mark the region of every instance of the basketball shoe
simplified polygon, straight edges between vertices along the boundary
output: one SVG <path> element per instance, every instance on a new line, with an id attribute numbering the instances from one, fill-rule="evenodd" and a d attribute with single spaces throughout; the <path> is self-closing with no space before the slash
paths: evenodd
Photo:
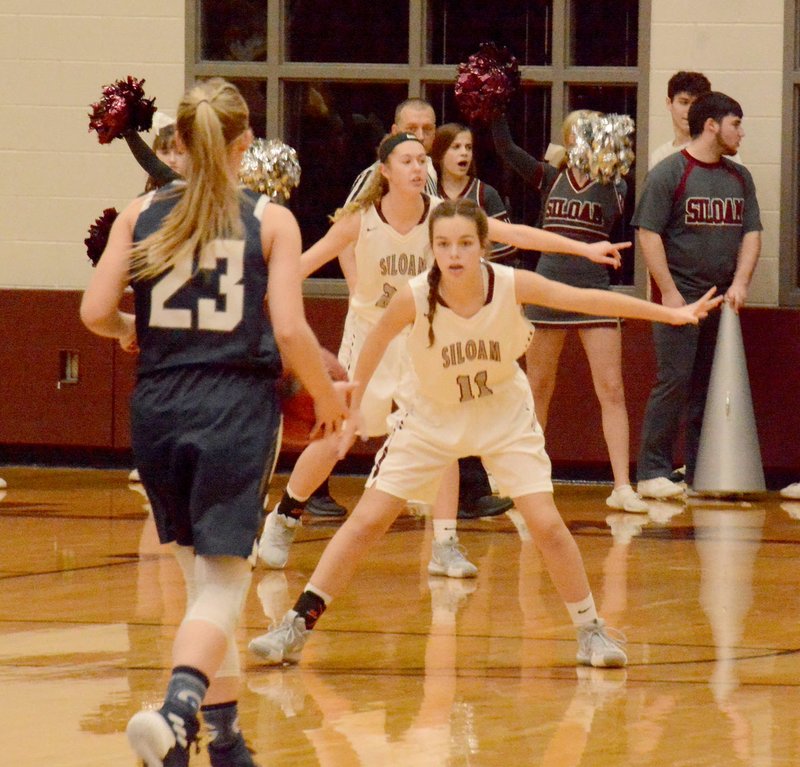
<path id="1" fill-rule="evenodd" d="M 459 545 L 457 537 L 441 543 L 433 541 L 430 561 L 428 565 L 428 574 L 433 575 L 446 576 L 452 578 L 472 578 L 477 576 L 477 567 L 466 558 L 464 547 Z"/>
<path id="2" fill-rule="evenodd" d="M 306 628 L 305 619 L 293 610 L 289 610 L 283 618 L 282 622 L 268 632 L 253 639 L 249 644 L 249 649 L 271 665 L 280 665 L 284 663 L 298 663 L 303 647 L 311 632 Z"/>
<path id="3" fill-rule="evenodd" d="M 268 567 L 272 569 L 283 569 L 288 561 L 290 547 L 297 531 L 301 525 L 301 521 L 280 513 L 278 504 L 273 511 L 267 516 L 263 532 L 259 542 L 258 555 L 261 561 Z"/>
<path id="4" fill-rule="evenodd" d="M 129 720 L 126 731 L 129 742 L 136 755 L 143 760 L 145 767 L 189 767 L 189 747 L 196 739 L 199 728 L 199 724 L 196 714 L 190 709 L 171 705 L 158 710 L 140 711 Z"/>
<path id="5" fill-rule="evenodd" d="M 259 767 L 253 760 L 252 752 L 246 743 L 241 733 L 239 733 L 237 739 L 231 744 L 225 747 L 215 747 L 213 742 L 209 743 L 208 750 L 211 767 Z"/>
<path id="6" fill-rule="evenodd" d="M 598 668 L 615 668 L 624 667 L 627 663 L 627 656 L 621 645 L 626 641 L 621 635 L 619 639 L 612 639 L 609 635 L 603 620 L 597 619 L 578 627 L 578 651 L 575 659 L 582 665 L 592 666 Z"/>

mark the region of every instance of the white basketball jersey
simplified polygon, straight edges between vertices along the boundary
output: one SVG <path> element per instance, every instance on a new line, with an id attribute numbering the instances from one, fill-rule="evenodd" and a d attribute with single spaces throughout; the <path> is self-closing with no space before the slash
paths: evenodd
<path id="1" fill-rule="evenodd" d="M 434 342 L 429 346 L 428 297 L 429 289 L 426 273 L 410 281 L 416 308 L 416 315 L 408 340 L 408 348 L 414 372 L 416 390 L 425 397 L 444 404 L 452 404 L 489 397 L 500 387 L 514 379 L 520 370 L 517 360 L 523 355 L 532 338 L 533 330 L 516 300 L 514 269 L 503 265 L 484 263 L 489 276 L 486 302 L 477 313 L 468 318 L 460 316 L 441 303 L 437 305 L 433 319 Z"/>
<path id="2" fill-rule="evenodd" d="M 356 287 L 351 297 L 350 306 L 357 314 L 373 322 L 378 320 L 394 293 L 413 277 L 425 271 L 432 262 L 429 245 L 428 220 L 431 211 L 442 201 L 438 198 L 431 198 L 424 218 L 406 234 L 400 234 L 384 220 L 373 205 L 362 212 L 359 236 L 354 248 L 357 274 Z"/>

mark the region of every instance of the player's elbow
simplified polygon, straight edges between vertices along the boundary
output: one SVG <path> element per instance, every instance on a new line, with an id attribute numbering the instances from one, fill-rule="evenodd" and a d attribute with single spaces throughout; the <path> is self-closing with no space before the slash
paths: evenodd
<path id="1" fill-rule="evenodd" d="M 282 349 L 290 349 L 300 343 L 308 331 L 308 326 L 304 319 L 289 317 L 277 319 L 277 321 L 273 320 L 273 331 L 276 343 Z"/>
<path id="2" fill-rule="evenodd" d="M 80 306 L 79 316 L 82 322 L 87 329 L 93 332 L 97 333 L 107 319 L 107 312 L 85 293 Z"/>

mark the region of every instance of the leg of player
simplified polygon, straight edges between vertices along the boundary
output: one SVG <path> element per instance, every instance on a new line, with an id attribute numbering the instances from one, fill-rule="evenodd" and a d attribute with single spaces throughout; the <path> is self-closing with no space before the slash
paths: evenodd
<path id="1" fill-rule="evenodd" d="M 576 657 L 579 664 L 600 667 L 621 667 L 627 664 L 627 656 L 619 641 L 610 637 L 604 622 L 598 616 L 579 549 L 558 511 L 551 493 L 534 493 L 514 498 L 515 506 L 525 521 L 536 545 L 541 553 L 548 571 L 557 591 L 564 601 L 578 635 L 578 651 Z"/>
<path id="2" fill-rule="evenodd" d="M 259 558 L 270 569 L 282 569 L 288 561 L 290 547 L 297 531 L 301 525 L 301 518 L 306 502 L 313 492 L 329 475 L 338 460 L 337 437 L 333 436 L 311 442 L 303 451 L 295 464 L 283 495 L 272 511 L 267 516 L 258 547 Z"/>
<path id="3" fill-rule="evenodd" d="M 286 662 L 297 662 L 310 632 L 333 598 L 342 593 L 362 560 L 385 533 L 405 506 L 404 500 L 373 488 L 367 488 L 353 511 L 327 545 L 305 589 L 291 610 L 286 613 L 281 624 L 250 642 L 249 649 L 268 663 L 279 665 Z"/>

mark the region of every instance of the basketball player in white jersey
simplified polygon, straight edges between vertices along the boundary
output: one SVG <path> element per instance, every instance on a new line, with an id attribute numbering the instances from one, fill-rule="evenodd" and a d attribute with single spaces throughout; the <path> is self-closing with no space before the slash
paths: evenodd
<path id="1" fill-rule="evenodd" d="M 441 203 L 429 217 L 434 266 L 401 288 L 363 345 L 355 373 L 351 412 L 356 413 L 346 429 L 352 434 L 365 428 L 359 409 L 372 376 L 390 344 L 403 332 L 412 368 L 390 434 L 378 454 L 363 497 L 326 548 L 306 588 L 279 626 L 250 643 L 250 649 L 271 663 L 296 662 L 313 626 L 334 597 L 342 593 L 361 560 L 392 524 L 408 498 L 435 498 L 442 476 L 460 455 L 479 454 L 504 491 L 511 495 L 539 547 L 555 585 L 578 631 L 578 663 L 600 667 L 619 667 L 628 662 L 623 648 L 609 637 L 597 614 L 579 550 L 553 502 L 550 465 L 525 374 L 516 362 L 529 341 L 532 329 L 521 313 L 520 304 L 537 303 L 557 308 L 682 324 L 696 322 L 719 303 L 712 290 L 694 304 L 673 310 L 609 291 L 585 290 L 550 281 L 537 274 L 483 261 L 491 240 L 498 240 L 483 211 L 472 200 L 458 199 Z M 526 227 L 532 234 L 526 245 L 541 248 L 555 235 Z M 350 444 L 343 440 L 342 454 Z"/>
<path id="2" fill-rule="evenodd" d="M 389 134 L 379 146 L 380 172 L 359 200 L 338 211 L 327 234 L 301 256 L 301 269 L 306 276 L 352 245 L 356 254 L 356 283 L 350 287 L 351 297 L 339 358 L 351 377 L 364 339 L 381 317 L 395 292 L 428 267 L 428 216 L 441 201 L 425 194 L 427 158 L 424 144 L 412 133 Z M 332 470 L 338 459 L 338 446 L 334 440 L 318 440 L 307 446 L 296 462 L 283 497 L 268 516 L 258 551 L 266 566 L 279 570 L 285 566 L 306 500 Z M 456 535 L 458 475 L 454 464 L 433 509 L 434 544 L 428 572 L 449 577 L 474 577 L 478 570 L 465 557 Z M 365 436 L 385 435 L 393 404 L 403 398 L 402 344 L 398 340 L 389 347 L 364 396 Z M 494 240 L 533 250 L 546 241 L 551 248 L 615 266 L 619 263 L 619 248 L 607 242 L 584 243 L 524 226 L 492 219 L 489 225 Z"/>

